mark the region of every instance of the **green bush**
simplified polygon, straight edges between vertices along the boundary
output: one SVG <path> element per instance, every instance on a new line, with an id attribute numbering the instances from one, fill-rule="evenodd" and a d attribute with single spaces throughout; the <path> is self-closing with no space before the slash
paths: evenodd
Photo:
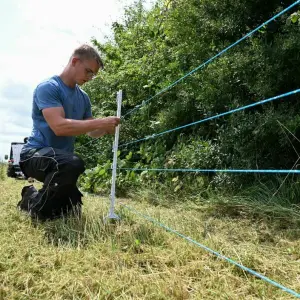
<path id="1" fill-rule="evenodd" d="M 178 0 L 170 2 L 158 1 L 151 10 L 145 12 L 141 0 L 126 10 L 124 21 L 112 24 L 113 38 L 101 44 L 94 38 L 93 43 L 99 50 L 105 62 L 105 70 L 94 80 L 84 86 L 92 99 L 94 116 L 116 115 L 116 92 L 122 88 L 124 96 L 122 114 L 128 113 L 144 100 L 148 100 L 170 84 L 294 2 L 292 1 L 266 0 L 263 5 L 257 0 L 230 0 L 188 1 Z M 271 23 L 208 65 L 151 100 L 140 109 L 122 119 L 120 144 L 147 136 L 218 114 L 299 88 L 300 77 L 299 60 L 300 37 L 299 14 L 295 8 Z M 300 134 L 299 119 L 300 114 L 299 95 L 294 95 L 279 100 L 186 128 L 155 138 L 120 148 L 119 167 L 140 168 L 267 169 L 291 169 L 298 159 Z M 213 188 L 225 191 L 238 191 L 261 182 L 276 182 L 275 175 L 165 173 L 118 171 L 118 189 L 121 193 L 147 185 L 177 192 L 184 190 L 192 192 L 199 187 L 203 190 Z M 81 182 L 87 190 L 102 192 L 110 187 L 110 171 L 112 138 L 103 138 L 88 147 L 83 146 L 87 141 L 83 136 L 77 140 L 78 152 L 87 162 L 90 169 Z"/>

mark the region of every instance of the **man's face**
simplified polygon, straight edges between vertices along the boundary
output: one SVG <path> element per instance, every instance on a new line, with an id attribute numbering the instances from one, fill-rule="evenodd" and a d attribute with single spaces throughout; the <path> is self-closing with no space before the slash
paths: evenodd
<path id="1" fill-rule="evenodd" d="M 75 71 L 75 80 L 78 85 L 82 85 L 87 82 L 91 80 L 96 76 L 99 69 L 99 66 L 95 59 L 85 59 L 75 58 L 75 65 L 74 63 Z"/>

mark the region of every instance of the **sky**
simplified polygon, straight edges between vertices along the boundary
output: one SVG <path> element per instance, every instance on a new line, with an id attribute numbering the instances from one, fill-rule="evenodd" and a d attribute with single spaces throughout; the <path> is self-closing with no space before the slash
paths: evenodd
<path id="1" fill-rule="evenodd" d="M 1 37 L 0 42 L 0 162 L 5 154 L 9 154 L 11 142 L 22 142 L 25 137 L 30 135 L 32 127 L 31 111 L 33 90 L 40 81 L 53 75 L 58 74 L 62 71 L 75 47 L 83 43 L 90 43 L 92 36 L 102 42 L 111 35 L 111 24 L 115 21 L 121 20 L 124 13 L 124 7 L 132 4 L 134 0 L 87 0 L 80 2 L 65 0 L 0 0 L 1 7 L 0 14 Z M 150 7 L 151 2 L 146 0 L 146 7 Z"/>

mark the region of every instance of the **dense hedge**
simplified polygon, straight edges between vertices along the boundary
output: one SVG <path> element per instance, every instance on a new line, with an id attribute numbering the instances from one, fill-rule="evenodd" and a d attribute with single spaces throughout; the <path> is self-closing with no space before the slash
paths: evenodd
<path id="1" fill-rule="evenodd" d="M 261 1 L 257 0 L 175 0 L 158 2 L 150 11 L 145 11 L 141 1 L 127 9 L 123 22 L 113 24 L 114 38 L 102 44 L 92 39 L 105 61 L 105 69 L 98 78 L 87 84 L 84 88 L 91 97 L 95 116 L 116 115 L 116 92 L 122 88 L 124 95 L 122 114 L 126 113 L 142 102 L 155 94 L 294 2 L 274 0 Z M 136 139 L 185 124 L 296 89 L 300 87 L 300 35 L 297 6 L 264 28 L 171 89 L 156 97 L 141 109 L 122 120 L 120 143 Z M 121 148 L 119 157 L 121 166 L 133 167 L 186 168 L 289 169 L 293 167 L 300 151 L 300 110 L 299 95 L 294 95 L 280 100 L 171 133 L 155 139 Z M 178 191 L 185 182 L 197 182 L 203 185 L 212 185 L 233 189 L 265 179 L 272 180 L 272 176 L 214 174 L 202 177 L 193 175 L 123 172 L 119 177 L 119 186 L 125 188 L 146 182 L 165 182 L 173 185 Z M 95 168 L 81 181 L 87 190 L 100 191 L 109 186 L 110 172 L 105 170 L 110 168 L 112 137 L 105 137 L 84 147 L 78 148 L 78 152 L 84 157 L 89 168 Z M 89 140 L 83 136 L 77 138 L 77 146 L 83 145 Z"/>

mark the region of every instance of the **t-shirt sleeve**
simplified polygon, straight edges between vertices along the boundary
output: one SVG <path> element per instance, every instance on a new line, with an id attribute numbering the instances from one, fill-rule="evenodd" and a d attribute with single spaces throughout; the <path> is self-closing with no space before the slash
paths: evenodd
<path id="1" fill-rule="evenodd" d="M 84 114 L 83 119 L 91 118 L 92 117 L 91 104 L 90 100 L 88 96 L 89 95 L 85 95 L 85 110 Z"/>
<path id="2" fill-rule="evenodd" d="M 62 103 L 60 98 L 59 89 L 54 83 L 50 82 L 46 82 L 39 85 L 36 90 L 36 95 L 35 100 L 37 107 L 38 105 L 39 110 L 44 110 L 42 109 L 53 107 L 62 107 Z"/>

